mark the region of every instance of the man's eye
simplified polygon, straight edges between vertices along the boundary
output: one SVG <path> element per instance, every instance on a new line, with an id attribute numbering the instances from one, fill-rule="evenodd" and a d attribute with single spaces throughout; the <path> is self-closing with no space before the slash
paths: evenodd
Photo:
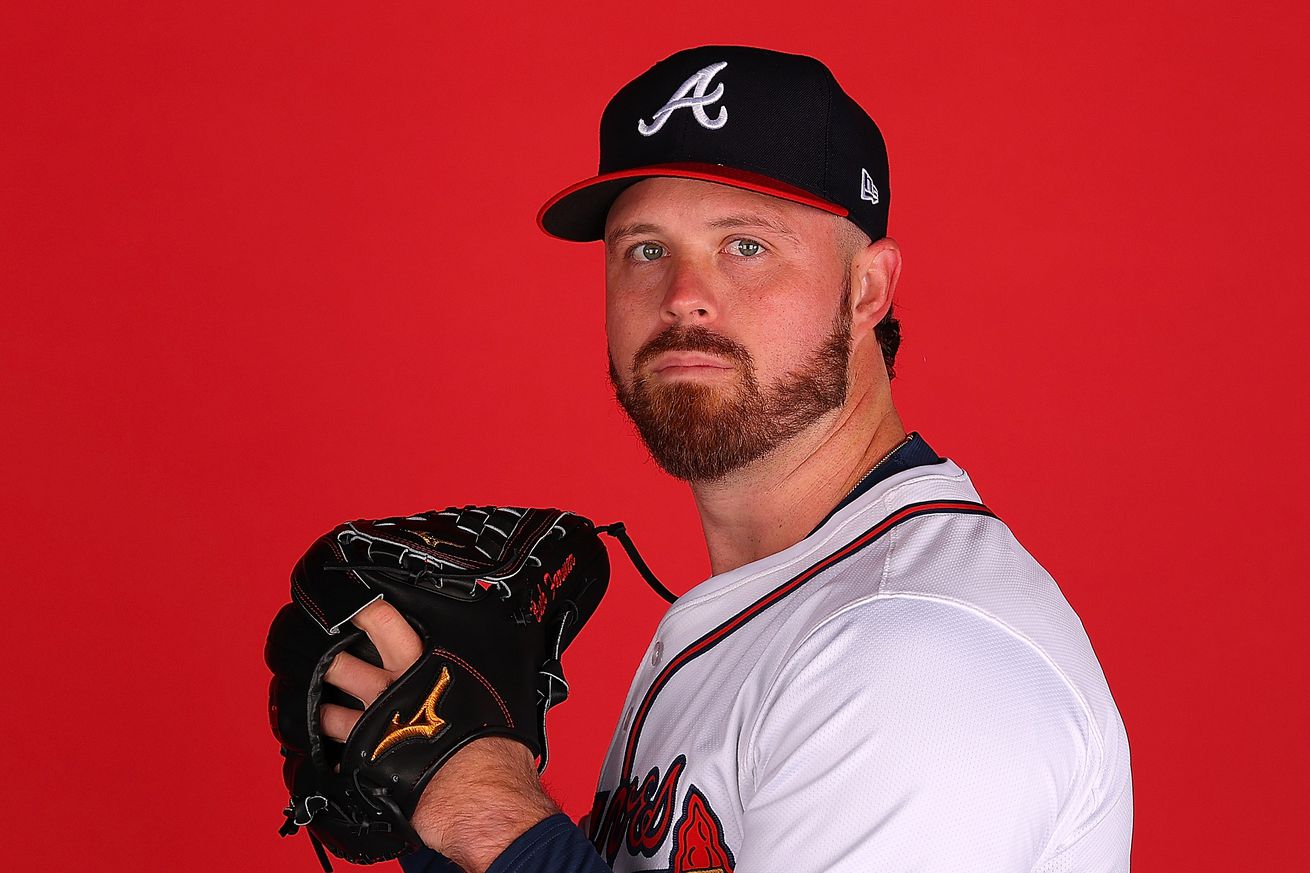
<path id="1" fill-rule="evenodd" d="M 739 255 L 746 257 L 752 257 L 758 254 L 762 249 L 762 245 L 754 240 L 746 239 L 740 239 L 735 241 L 731 245 L 731 249 Z"/>
<path id="2" fill-rule="evenodd" d="M 633 251 L 638 259 L 649 261 L 657 260 L 665 256 L 665 249 L 661 244 L 650 242 L 635 245 Z"/>

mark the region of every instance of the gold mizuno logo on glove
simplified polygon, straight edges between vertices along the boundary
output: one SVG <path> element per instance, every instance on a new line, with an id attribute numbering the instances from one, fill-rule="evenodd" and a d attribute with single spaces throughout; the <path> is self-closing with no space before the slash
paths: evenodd
<path id="1" fill-rule="evenodd" d="M 451 678 L 447 667 L 443 665 L 437 681 L 432 690 L 415 715 L 404 724 L 400 722 L 401 715 L 397 712 L 392 717 L 392 726 L 373 752 L 370 760 L 375 761 L 381 756 L 399 744 L 412 739 L 431 739 L 444 729 L 448 723 L 436 714 L 435 708 L 449 686 Z"/>
<path id="2" fill-rule="evenodd" d="M 410 532 L 429 546 L 435 548 L 439 548 L 443 546 L 452 546 L 456 547 L 460 544 L 443 539 L 425 531 L 415 530 Z"/>

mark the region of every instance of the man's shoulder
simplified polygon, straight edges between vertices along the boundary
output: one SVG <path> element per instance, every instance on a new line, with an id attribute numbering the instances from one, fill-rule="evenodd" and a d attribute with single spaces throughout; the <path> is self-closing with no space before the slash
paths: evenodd
<path id="1" fill-rule="evenodd" d="M 874 595 L 828 617 L 794 645 L 780 664 L 746 734 L 749 788 L 755 798 L 775 781 L 789 787 L 788 773 L 804 772 L 806 761 L 842 762 L 906 793 L 1005 808 L 1043 825 L 1037 844 L 1059 850 L 1114 809 L 1122 819 L 1121 797 L 1131 788 L 1126 737 L 1112 702 L 1055 661 L 1035 642 L 966 603 L 935 597 L 900 593 Z"/>
<path id="2" fill-rule="evenodd" d="M 1006 523 L 988 510 L 964 471 L 951 461 L 915 468 L 892 478 L 818 532 L 832 561 L 820 585 L 808 593 L 828 602 L 818 612 L 835 613 L 870 598 L 915 597 L 938 600 L 971 610 L 1040 644 L 1051 635 L 1083 636 L 1082 626 L 1053 578 L 1016 538 Z"/>
<path id="3" fill-rule="evenodd" d="M 824 553 L 837 559 L 810 584 L 792 610 L 789 648 L 794 651 L 825 626 L 824 633 L 866 634 L 874 624 L 886 631 L 881 619 L 910 601 L 944 606 L 922 610 L 923 621 L 906 631 L 923 636 L 960 634 L 962 626 L 975 629 L 977 637 L 1006 635 L 1031 650 L 1097 711 L 1113 707 L 1103 675 L 1082 623 L 1054 579 L 1019 542 L 1004 521 L 987 512 L 955 511 L 964 505 L 984 506 L 964 471 L 950 461 L 901 473 L 855 504 L 815 534 L 825 540 Z M 928 510 L 893 525 L 857 549 L 863 539 L 917 506 Z"/>
<path id="4" fill-rule="evenodd" d="M 1007 625 L 1033 613 L 1063 615 L 1070 608 L 1051 576 L 1016 539 L 1006 524 L 986 508 L 966 475 L 957 465 L 949 462 L 909 470 L 865 496 L 810 537 L 816 546 L 809 556 L 814 568 L 822 568 L 817 584 L 808 590 L 805 596 L 822 602 L 813 615 L 816 622 L 872 597 L 917 596 L 956 603 Z"/>

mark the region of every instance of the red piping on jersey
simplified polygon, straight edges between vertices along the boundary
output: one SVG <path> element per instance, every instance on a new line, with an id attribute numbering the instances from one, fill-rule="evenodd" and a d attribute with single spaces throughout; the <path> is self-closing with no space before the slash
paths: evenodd
<path id="1" fill-rule="evenodd" d="M 913 518 L 930 514 L 969 514 L 996 517 L 984 504 L 969 501 L 928 501 L 910 504 L 893 513 L 837 551 L 793 577 L 719 625 L 694 642 L 669 661 L 647 690 L 631 726 L 619 780 L 620 786 L 628 781 L 641 728 L 655 698 L 676 671 L 713 647 L 765 610 L 782 600 L 818 574 L 851 556 L 882 536 L 894 527 Z"/>

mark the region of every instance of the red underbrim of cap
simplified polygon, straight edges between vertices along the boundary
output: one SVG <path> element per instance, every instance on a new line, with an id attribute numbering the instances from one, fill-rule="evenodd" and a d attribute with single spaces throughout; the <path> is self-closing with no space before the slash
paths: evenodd
<path id="1" fill-rule="evenodd" d="M 562 239 L 574 241 L 593 241 L 602 239 L 606 217 L 611 206 L 624 189 L 644 179 L 658 177 L 685 178 L 718 183 L 764 194 L 813 207 L 843 217 L 850 213 L 846 208 L 823 199 L 805 190 L 763 175 L 720 165 L 688 162 L 652 165 L 599 175 L 572 185 L 553 196 L 538 212 L 537 223 L 545 233 Z"/>

